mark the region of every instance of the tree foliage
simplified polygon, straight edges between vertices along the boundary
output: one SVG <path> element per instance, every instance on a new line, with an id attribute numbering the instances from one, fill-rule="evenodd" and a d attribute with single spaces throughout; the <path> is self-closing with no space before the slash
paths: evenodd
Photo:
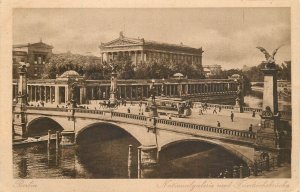
<path id="1" fill-rule="evenodd" d="M 106 73 L 107 75 L 107 69 L 102 65 L 100 60 L 98 57 L 92 56 L 86 56 L 77 54 L 67 53 L 62 53 L 60 54 L 53 54 L 50 59 L 48 64 L 46 64 L 43 76 L 43 78 L 56 78 L 57 75 L 61 75 L 64 72 L 70 70 L 74 70 L 80 74 L 80 75 L 84 75 L 88 79 L 103 79 L 107 78 Z"/>

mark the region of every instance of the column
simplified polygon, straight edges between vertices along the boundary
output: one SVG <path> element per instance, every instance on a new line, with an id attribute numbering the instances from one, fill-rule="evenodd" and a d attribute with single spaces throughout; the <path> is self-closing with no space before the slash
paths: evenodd
<path id="1" fill-rule="evenodd" d="M 147 93 L 146 97 L 148 98 L 149 96 L 149 86 L 146 86 L 146 95 Z"/>
<path id="2" fill-rule="evenodd" d="M 86 102 L 86 87 L 80 87 L 80 93 L 79 104 L 85 104 Z"/>
<path id="3" fill-rule="evenodd" d="M 59 93 L 59 86 L 55 86 L 55 91 L 54 89 L 55 93 L 55 97 L 54 99 L 55 101 L 54 100 L 55 104 L 60 104 L 60 100 L 59 102 L 60 98 Z"/>
<path id="4" fill-rule="evenodd" d="M 47 101 L 47 86 L 44 86 L 44 100 L 46 104 Z"/>
<path id="5" fill-rule="evenodd" d="M 130 86 L 130 100 L 132 100 L 132 86 Z"/>
<path id="6" fill-rule="evenodd" d="M 143 65 L 144 61 L 144 52 L 145 51 L 141 50 L 141 62 Z"/>
<path id="7" fill-rule="evenodd" d="M 122 86 L 118 86 L 118 94 L 119 98 L 122 98 Z"/>
<path id="8" fill-rule="evenodd" d="M 27 98 L 28 100 L 26 101 L 30 102 L 31 100 L 31 86 L 28 85 L 27 88 L 27 95 L 28 93 L 27 97 L 29 98 Z"/>
<path id="9" fill-rule="evenodd" d="M 144 85 L 142 85 L 141 90 L 141 96 L 143 100 L 144 94 Z"/>
<path id="10" fill-rule="evenodd" d="M 91 87 L 91 100 L 94 100 L 94 87 Z"/>
<path id="11" fill-rule="evenodd" d="M 65 103 L 67 103 L 69 101 L 68 96 L 68 86 L 65 86 Z"/>
<path id="12" fill-rule="evenodd" d="M 137 51 L 135 51 L 135 66 L 137 66 Z"/>
<path id="13" fill-rule="evenodd" d="M 43 87 L 39 86 L 39 101 L 43 100 L 42 99 L 42 88 Z"/>
<path id="14" fill-rule="evenodd" d="M 124 96 L 126 100 L 127 98 L 127 86 L 125 84 L 124 89 Z"/>
<path id="15" fill-rule="evenodd" d="M 49 86 L 50 90 L 49 89 L 50 95 L 49 100 L 50 98 L 50 103 L 52 103 L 52 86 Z"/>
<path id="16" fill-rule="evenodd" d="M 37 88 L 38 87 L 34 86 L 34 90 L 35 98 L 35 103 L 37 100 Z"/>
<path id="17" fill-rule="evenodd" d="M 105 93 L 106 98 L 109 98 L 109 91 L 110 87 L 109 86 L 105 86 L 105 90 L 106 94 Z"/>

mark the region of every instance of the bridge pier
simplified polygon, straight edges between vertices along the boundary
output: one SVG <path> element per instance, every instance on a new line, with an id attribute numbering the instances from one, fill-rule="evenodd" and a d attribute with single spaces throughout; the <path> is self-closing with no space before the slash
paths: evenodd
<path id="1" fill-rule="evenodd" d="M 61 133 L 61 145 L 65 146 L 68 145 L 74 145 L 75 143 L 75 132 L 73 131 L 64 131 L 62 132 Z"/>
<path id="2" fill-rule="evenodd" d="M 157 165 L 158 161 L 158 149 L 156 145 L 146 145 L 148 146 L 143 145 L 137 148 L 140 152 L 140 162 L 139 162 L 141 166 L 139 167 L 144 168 L 153 167 Z"/>

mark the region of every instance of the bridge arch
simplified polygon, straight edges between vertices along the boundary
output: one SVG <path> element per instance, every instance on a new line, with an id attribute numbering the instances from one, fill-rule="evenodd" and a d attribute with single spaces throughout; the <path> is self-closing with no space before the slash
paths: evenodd
<path id="1" fill-rule="evenodd" d="M 182 139 L 169 142 L 164 144 L 160 146 L 159 151 L 160 154 L 161 152 L 161 151 L 166 149 L 169 147 L 179 144 L 189 142 L 200 142 L 213 145 L 214 146 L 220 147 L 222 149 L 228 152 L 234 156 L 238 158 L 248 165 L 252 165 L 253 163 L 253 161 L 241 152 L 236 149 L 233 147 L 222 142 L 219 142 L 215 140 L 202 139 L 198 138 L 184 138 L 186 139 Z"/>
<path id="2" fill-rule="evenodd" d="M 100 131 L 104 129 L 109 129 L 109 132 L 107 131 L 104 133 L 109 135 L 107 135 L 108 138 L 110 133 L 112 135 L 114 134 L 118 134 L 118 131 L 121 135 L 123 133 L 127 134 L 132 137 L 136 140 L 141 144 L 143 143 L 144 134 L 140 134 L 133 130 L 133 132 L 130 128 L 129 129 L 127 124 L 127 126 L 121 125 L 123 124 L 119 124 L 103 121 L 99 121 L 101 122 L 97 122 L 89 124 L 83 127 L 76 132 L 76 136 L 75 140 L 77 144 L 81 142 L 82 137 L 84 133 L 92 129 Z"/>
<path id="3" fill-rule="evenodd" d="M 53 119 L 49 117 L 44 117 L 44 116 L 42 117 L 38 117 L 33 119 L 27 124 L 26 135 L 29 136 L 39 136 L 46 135 L 48 134 L 48 130 L 51 130 L 54 134 L 54 132 L 59 131 L 60 132 L 64 130 L 63 126 L 59 123 Z"/>

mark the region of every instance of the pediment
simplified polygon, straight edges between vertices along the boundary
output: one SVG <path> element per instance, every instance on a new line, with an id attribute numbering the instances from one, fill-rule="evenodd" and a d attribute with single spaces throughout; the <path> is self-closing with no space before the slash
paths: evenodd
<path id="1" fill-rule="evenodd" d="M 140 45 L 142 42 L 142 40 L 137 40 L 139 39 L 135 40 L 122 38 L 119 38 L 117 39 L 107 43 L 102 44 L 102 46 L 107 47 L 121 46 L 134 45 Z"/>

